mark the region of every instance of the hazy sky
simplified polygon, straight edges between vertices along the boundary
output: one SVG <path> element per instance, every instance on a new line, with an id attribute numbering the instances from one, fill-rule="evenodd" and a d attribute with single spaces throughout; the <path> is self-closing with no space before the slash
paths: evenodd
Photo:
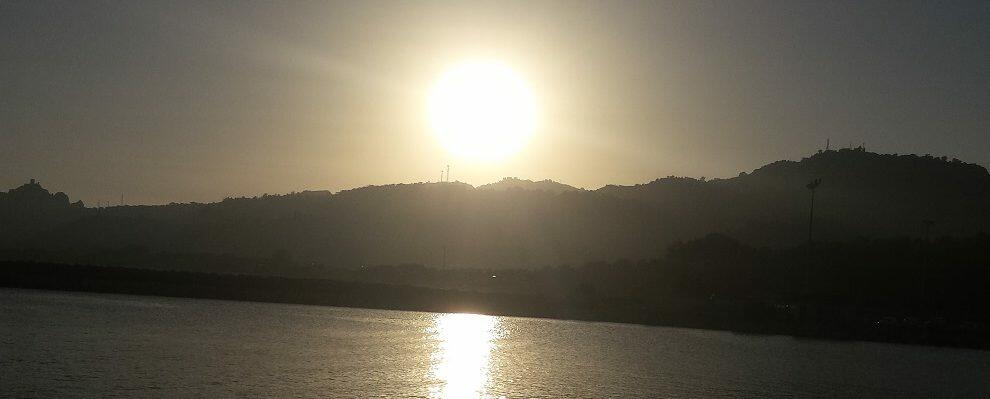
<path id="1" fill-rule="evenodd" d="M 669 175 L 729 177 L 778 159 L 797 159 L 821 148 L 828 137 L 835 146 L 863 142 L 873 151 L 945 155 L 988 165 L 990 155 L 990 2 L 805 2 L 685 1 L 663 2 L 346 2 L 12 1 L 0 0 L 0 187 L 6 190 L 32 177 L 85 202 L 118 201 L 122 192 L 128 202 L 213 201 L 229 196 L 321 189 L 337 190 L 372 184 L 436 180 L 444 164 L 452 162 L 452 178 L 478 185 L 506 176 L 555 180 L 592 189 L 608 183 L 634 184 Z M 431 133 L 425 116 L 426 92 L 445 68 L 461 60 L 495 58 L 511 66 L 532 87 L 539 109 L 537 130 L 524 150 L 500 164 L 451 159 Z"/>

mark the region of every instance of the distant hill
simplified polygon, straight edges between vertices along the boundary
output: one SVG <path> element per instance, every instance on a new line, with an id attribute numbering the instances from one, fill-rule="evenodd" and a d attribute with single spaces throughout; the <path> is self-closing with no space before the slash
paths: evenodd
<path id="1" fill-rule="evenodd" d="M 319 274 L 324 267 L 414 263 L 458 267 L 535 267 L 603 260 L 653 258 L 673 243 L 720 232 L 750 245 L 783 246 L 806 242 L 810 192 L 804 186 L 813 179 L 823 179 L 816 195 L 815 238 L 822 241 L 843 241 L 865 237 L 961 235 L 990 231 L 990 217 L 983 210 L 990 201 L 990 174 L 979 165 L 928 156 L 875 154 L 859 149 L 820 152 L 799 161 L 779 161 L 733 178 L 706 180 L 670 176 L 635 186 L 610 185 L 596 190 L 583 190 L 548 180 L 536 182 L 512 178 L 476 188 L 464 183 L 425 183 L 372 186 L 337 192 L 308 192 L 245 198 L 229 198 L 217 203 L 85 208 L 80 203 L 70 204 L 66 195 L 52 194 L 35 184 L 0 195 L 0 258 L 27 258 L 67 262 L 275 274 Z"/>
<path id="2" fill-rule="evenodd" d="M 75 220 L 85 214 L 86 210 L 82 201 L 70 202 L 68 195 L 62 192 L 52 193 L 32 178 L 29 182 L 5 192 L 0 191 L 0 248 L 13 245 L 14 239 L 22 239 L 57 228 L 67 221 Z"/>
<path id="3" fill-rule="evenodd" d="M 930 221 L 932 234 L 969 234 L 988 230 L 990 220 L 982 211 L 990 199 L 990 175 L 984 167 L 944 157 L 870 153 L 861 148 L 821 152 L 799 161 L 777 161 L 734 178 L 703 181 L 687 178 L 670 177 L 635 186 L 606 186 L 596 192 L 653 203 L 660 212 L 666 212 L 682 227 L 694 226 L 710 232 L 724 232 L 753 244 L 781 245 L 806 239 L 807 233 L 801 230 L 807 228 L 810 197 L 805 185 L 813 179 L 823 179 L 816 197 L 816 235 L 822 240 L 846 240 L 851 238 L 901 235 L 916 236 L 925 233 L 925 221 Z"/>
<path id="4" fill-rule="evenodd" d="M 513 177 L 508 177 L 497 182 L 479 186 L 476 188 L 479 190 L 486 190 L 501 191 L 513 189 L 536 191 L 544 191 L 554 193 L 561 193 L 565 192 L 582 191 L 580 189 L 548 179 L 536 182 L 530 180 L 526 180 Z"/>

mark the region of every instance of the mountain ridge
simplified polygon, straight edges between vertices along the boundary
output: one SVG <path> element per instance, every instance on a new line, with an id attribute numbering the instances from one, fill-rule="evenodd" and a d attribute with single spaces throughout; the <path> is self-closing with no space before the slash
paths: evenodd
<path id="1" fill-rule="evenodd" d="M 472 267 L 535 267 L 603 260 L 652 258 L 672 243 L 719 232 L 755 246 L 781 246 L 799 244 L 807 240 L 809 194 L 805 183 L 818 177 L 824 182 L 817 191 L 814 234 L 817 240 L 849 240 L 868 237 L 971 234 L 986 231 L 990 221 L 981 210 L 990 199 L 990 175 L 983 166 L 928 156 L 877 154 L 858 149 L 819 152 L 798 161 L 778 161 L 727 179 L 700 179 L 670 176 L 631 186 L 609 185 L 593 190 L 580 189 L 550 180 L 536 181 L 511 178 L 476 187 L 462 182 L 401 184 L 360 187 L 337 192 L 317 191 L 225 199 L 219 202 L 97 208 L 69 205 L 66 195 L 58 195 L 57 208 L 36 206 L 16 189 L 0 194 L 0 253 L 0 257 L 18 258 L 27 248 L 47 256 L 58 252 L 58 261 L 100 260 L 98 252 L 115 253 L 129 248 L 142 250 L 150 258 L 159 253 L 228 255 L 240 258 L 265 259 L 286 258 L 298 263 L 353 267 L 358 265 L 412 263 Z M 193 267 L 178 260 L 157 267 Z M 278 275 L 278 268 L 261 272 Z"/>

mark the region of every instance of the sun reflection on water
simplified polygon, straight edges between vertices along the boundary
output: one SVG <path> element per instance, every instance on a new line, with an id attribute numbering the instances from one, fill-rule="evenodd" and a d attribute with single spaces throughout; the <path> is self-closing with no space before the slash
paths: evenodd
<path id="1" fill-rule="evenodd" d="M 431 389 L 431 397 L 448 399 L 455 398 L 489 398 L 488 387 L 490 382 L 491 362 L 491 354 L 496 345 L 496 341 L 503 333 L 496 317 L 471 314 L 441 314 L 436 317 L 430 331 L 432 338 L 436 340 L 437 346 L 431 356 L 431 376 L 440 383 Z"/>

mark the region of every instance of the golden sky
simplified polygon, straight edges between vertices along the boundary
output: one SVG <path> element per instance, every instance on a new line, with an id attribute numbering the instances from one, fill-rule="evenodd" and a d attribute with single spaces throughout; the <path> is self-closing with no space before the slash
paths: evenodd
<path id="1" fill-rule="evenodd" d="M 796 2 L 403 2 L 275 3 L 235 1 L 203 4 L 172 2 L 17 2 L 0 5 L 0 62 L 4 97 L 0 113 L 0 183 L 9 188 L 32 177 L 85 202 L 118 201 L 122 192 L 130 202 L 213 201 L 231 196 L 436 180 L 445 164 L 451 164 L 451 178 L 479 185 L 510 176 L 537 180 L 547 178 L 592 189 L 609 183 L 634 184 L 669 175 L 729 177 L 779 159 L 795 159 L 813 152 L 829 138 L 837 145 L 866 142 L 868 148 L 886 152 L 946 154 L 986 165 L 990 144 L 986 130 L 990 101 L 985 40 L 989 36 L 987 3 L 958 3 L 934 9 L 924 2 L 887 4 Z M 539 124 L 522 150 L 501 162 L 473 162 L 452 157 L 429 129 L 426 94 L 449 66 L 473 59 L 493 59 L 510 66 L 535 95 Z"/>

